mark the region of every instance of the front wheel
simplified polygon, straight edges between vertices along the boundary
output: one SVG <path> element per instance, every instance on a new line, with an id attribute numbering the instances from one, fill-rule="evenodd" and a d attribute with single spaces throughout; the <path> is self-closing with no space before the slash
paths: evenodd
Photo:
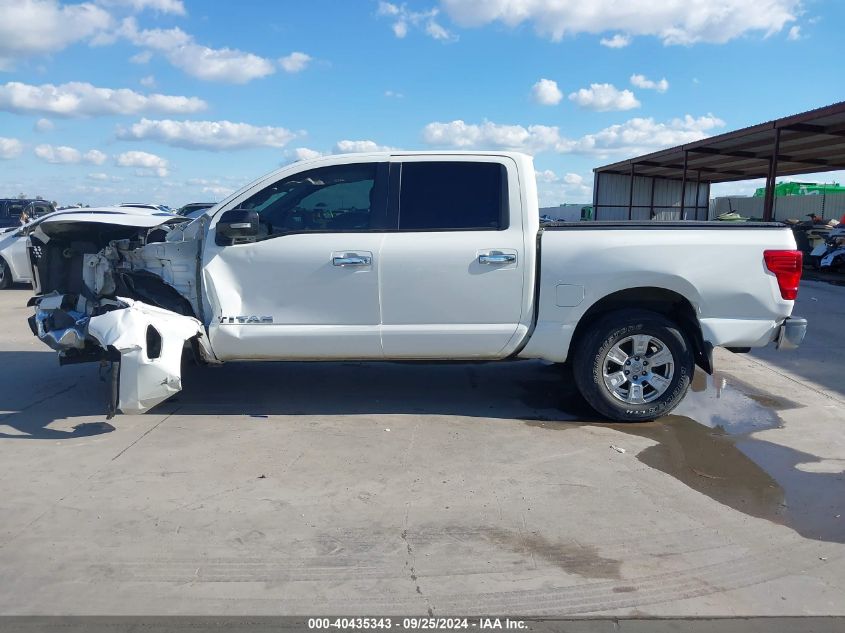
<path id="1" fill-rule="evenodd" d="M 659 314 L 643 310 L 620 310 L 604 317 L 595 323 L 575 345 L 573 364 L 575 382 L 581 394 L 597 412 L 613 421 L 625 422 L 646 421 L 669 413 L 681 402 L 688 388 L 694 368 L 693 353 L 682 332 L 673 322 Z"/>

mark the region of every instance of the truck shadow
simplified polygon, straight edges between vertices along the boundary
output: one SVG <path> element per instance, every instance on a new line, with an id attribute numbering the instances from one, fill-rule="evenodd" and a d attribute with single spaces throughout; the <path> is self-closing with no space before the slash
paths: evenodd
<path id="1" fill-rule="evenodd" d="M 114 427 L 105 421 L 106 401 L 106 385 L 98 380 L 97 367 L 93 365 L 80 365 L 61 368 L 58 364 L 55 353 L 48 349 L 43 352 L 0 352 L 0 440 L 23 439 L 61 440 L 92 436 L 113 431 Z M 100 419 L 80 421 L 72 426 L 58 425 L 63 428 L 50 428 L 57 421 L 92 417 Z"/>
<path id="2" fill-rule="evenodd" d="M 185 415 L 226 415 L 277 416 L 381 414 L 430 414 L 502 419 L 575 421 L 594 416 L 558 367 L 531 361 L 506 363 L 272 362 L 246 362 L 204 367 L 185 363 L 183 367 L 183 391 L 153 410 L 160 413 L 178 408 Z M 99 377 L 96 363 L 59 367 L 53 351 L 34 352 L 0 352 L 0 439 L 71 439 L 109 432 L 115 428 L 105 420 L 108 386 Z M 572 403 L 563 409 L 539 410 L 552 397 Z M 54 422 L 93 417 L 99 418 L 69 427 Z"/>
<path id="3" fill-rule="evenodd" d="M 532 361 L 483 363 L 445 362 L 345 362 L 232 363 L 217 367 L 187 367 L 183 372 L 183 392 L 175 397 L 183 413 L 228 413 L 263 415 L 429 414 L 529 420 L 544 419 L 571 421 L 595 418 L 562 367 Z M 550 411 L 548 405 L 553 399 L 556 403 Z"/>

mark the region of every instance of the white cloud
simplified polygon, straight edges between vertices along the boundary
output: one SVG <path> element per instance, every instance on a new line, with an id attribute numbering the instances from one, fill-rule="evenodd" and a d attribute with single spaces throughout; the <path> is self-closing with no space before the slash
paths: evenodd
<path id="1" fill-rule="evenodd" d="M 313 58 L 306 53 L 295 51 L 288 55 L 279 59 L 279 63 L 285 72 L 292 73 L 296 73 L 300 72 L 306 68 Z"/>
<path id="2" fill-rule="evenodd" d="M 387 152 L 392 151 L 396 148 L 380 145 L 371 140 L 342 140 L 336 143 L 335 148 L 335 153 L 353 153 L 376 152 Z"/>
<path id="3" fill-rule="evenodd" d="M 797 25 L 790 27 L 786 38 L 790 41 L 796 41 L 802 38 L 801 31 L 801 27 Z"/>
<path id="4" fill-rule="evenodd" d="M 600 39 L 600 44 L 605 47 L 617 49 L 629 46 L 632 40 L 630 36 L 628 35 L 618 33 L 609 38 L 605 37 Z"/>
<path id="5" fill-rule="evenodd" d="M 536 170 L 537 182 L 549 183 L 556 182 L 561 182 L 567 185 L 574 186 L 580 186 L 584 184 L 584 178 L 578 174 L 568 172 L 561 177 L 558 176 L 555 172 L 550 169 Z"/>
<path id="6" fill-rule="evenodd" d="M 216 199 L 221 199 L 229 195 L 235 191 L 233 188 L 222 185 L 209 185 L 202 188 L 202 193 L 209 193 L 213 195 Z"/>
<path id="7" fill-rule="evenodd" d="M 151 74 L 140 79 L 139 82 L 142 86 L 149 87 L 155 87 L 156 83 L 155 77 Z"/>
<path id="8" fill-rule="evenodd" d="M 55 146 L 47 144 L 40 144 L 34 148 L 34 152 L 37 157 L 49 163 L 56 164 L 77 164 L 82 162 L 99 165 L 106 161 L 107 155 L 100 151 L 95 149 L 83 153 L 75 148 L 67 146 Z"/>
<path id="9" fill-rule="evenodd" d="M 378 5 L 376 16 L 387 17 L 393 21 L 391 27 L 395 36 L 400 39 L 405 38 L 411 27 L 417 28 L 433 39 L 444 41 L 457 41 L 457 36 L 444 27 L 436 19 L 439 14 L 439 9 L 433 8 L 423 11 L 411 11 L 404 3 L 399 5 L 381 0 Z"/>
<path id="10" fill-rule="evenodd" d="M 91 180 L 100 181 L 116 182 L 120 182 L 124 180 L 124 178 L 107 174 L 102 172 L 96 172 L 94 173 L 89 173 L 86 177 Z"/>
<path id="11" fill-rule="evenodd" d="M 633 118 L 624 123 L 610 126 L 595 133 L 572 139 L 562 136 L 557 126 L 529 125 L 502 125 L 487 121 L 480 124 L 469 124 L 461 120 L 446 123 L 436 122 L 428 124 L 422 131 L 423 140 L 430 145 L 463 149 L 507 149 L 532 153 L 555 152 L 606 156 L 613 154 L 635 155 L 702 139 L 709 135 L 713 129 L 725 126 L 724 121 L 712 115 L 697 117 L 687 116 L 657 123 L 653 118 Z"/>
<path id="12" fill-rule="evenodd" d="M 130 57 L 129 60 L 131 63 L 138 64 L 147 64 L 151 60 L 153 55 L 151 51 L 147 50 L 146 51 L 142 51 Z"/>
<path id="13" fill-rule="evenodd" d="M 276 69 L 272 61 L 254 54 L 228 48 L 216 49 L 197 44 L 192 36 L 178 28 L 139 30 L 135 18 L 125 18 L 120 29 L 120 34 L 134 44 L 163 54 L 172 65 L 195 77 L 203 80 L 242 84 L 274 73 Z"/>
<path id="14" fill-rule="evenodd" d="M 322 152 L 305 147 L 301 147 L 296 149 L 292 152 L 296 160 L 307 160 L 311 159 L 318 158 L 324 155 Z"/>
<path id="15" fill-rule="evenodd" d="M 10 159 L 15 158 L 21 154 L 23 149 L 23 145 L 20 140 L 14 138 L 0 137 L 0 159 Z"/>
<path id="16" fill-rule="evenodd" d="M 174 146 L 190 149 L 227 150 L 261 147 L 281 148 L 298 135 L 286 128 L 265 126 L 254 126 L 250 124 L 225 121 L 197 121 L 151 120 L 145 118 L 126 129 L 118 129 L 117 138 L 136 140 L 151 140 Z"/>
<path id="17" fill-rule="evenodd" d="M 448 31 L 448 30 L 434 20 L 427 20 L 425 27 L 425 33 L 435 40 L 451 41 L 457 38 Z"/>
<path id="18" fill-rule="evenodd" d="M 16 82 L 9 82 L 0 86 L 0 110 L 23 114 L 41 113 L 69 117 L 81 117 L 105 115 L 120 115 L 150 113 L 184 114 L 196 112 L 205 109 L 207 104 L 200 98 L 157 94 L 144 95 L 129 89 L 100 88 L 84 82 L 72 82 L 56 86 L 52 84 L 32 85 Z"/>
<path id="19" fill-rule="evenodd" d="M 436 122 L 426 125 L 422 134 L 424 141 L 431 145 L 468 149 L 500 148 L 531 152 L 538 152 L 552 149 L 560 140 L 558 127 L 535 125 L 525 127 L 518 125 L 502 125 L 486 121 L 481 124 L 468 124 L 461 120 L 455 120 L 447 123 Z"/>
<path id="20" fill-rule="evenodd" d="M 398 92 L 391 90 L 387 90 L 384 92 L 384 96 L 389 98 L 393 98 L 400 99 L 404 98 L 404 94 L 400 92 Z"/>
<path id="21" fill-rule="evenodd" d="M 725 122 L 711 114 L 695 118 L 687 114 L 682 118 L 676 118 L 664 123 L 657 122 L 652 118 L 634 118 L 623 123 L 610 126 L 596 133 L 586 135 L 576 140 L 563 140 L 556 147 L 557 151 L 564 153 L 580 153 L 605 155 L 619 153 L 629 155 L 635 155 L 696 141 L 706 137 L 716 128 L 724 127 Z"/>
<path id="22" fill-rule="evenodd" d="M 47 132 L 53 130 L 55 127 L 54 123 L 50 120 L 46 118 L 39 118 L 34 125 L 34 130 L 37 132 Z"/>
<path id="23" fill-rule="evenodd" d="M 275 70 L 271 61 L 253 54 L 227 48 L 215 49 L 195 44 L 189 44 L 180 47 L 167 55 L 169 61 L 175 66 L 195 77 L 205 80 L 241 84 L 272 74 Z"/>
<path id="24" fill-rule="evenodd" d="M 169 172 L 169 164 L 167 160 L 154 154 L 141 151 L 128 151 L 117 156 L 115 160 L 117 165 L 121 167 L 136 167 L 135 175 L 140 176 L 151 176 L 166 177 Z"/>
<path id="25" fill-rule="evenodd" d="M 400 13 L 400 8 L 396 5 L 389 2 L 381 1 L 380 2 L 377 10 L 377 14 L 381 16 L 398 16 Z"/>
<path id="26" fill-rule="evenodd" d="M 371 140 L 341 140 L 336 143 L 332 150 L 328 151 L 321 151 L 304 147 L 300 147 L 286 153 L 286 156 L 294 160 L 307 160 L 335 154 L 356 153 L 383 152 L 388 152 L 396 150 L 396 148 L 379 144 Z"/>
<path id="27" fill-rule="evenodd" d="M 580 174 L 569 172 L 559 177 L 553 170 L 549 169 L 542 170 L 538 168 L 536 172 L 538 187 L 538 193 L 542 206 L 556 206 L 563 201 L 584 201 L 589 200 L 592 189 L 591 184 L 584 179 Z"/>
<path id="28" fill-rule="evenodd" d="M 669 87 L 669 83 L 664 77 L 658 81 L 654 81 L 641 74 L 633 74 L 630 78 L 630 83 L 634 86 L 643 89 L 650 89 L 655 90 L 660 93 L 665 93 Z"/>
<path id="29" fill-rule="evenodd" d="M 224 185 L 220 179 L 190 178 L 185 181 L 185 185 L 192 187 L 198 187 L 202 193 L 209 193 L 214 198 L 219 200 L 233 193 L 236 189 L 228 185 Z M 239 182 L 240 178 L 227 178 L 222 180 L 234 180 Z"/>
<path id="30" fill-rule="evenodd" d="M 531 23 L 539 34 L 557 41 L 568 35 L 583 33 L 599 34 L 618 31 L 634 36 L 655 36 L 667 45 L 688 45 L 700 42 L 723 43 L 752 32 L 768 35 L 780 31 L 800 13 L 803 0 L 760 0 L 756 2 L 745 0 L 665 0 L 659 3 L 652 0 L 591 0 L 588 4 L 581 0 L 499 0 L 481 3 L 476 0 L 441 0 L 442 9 L 458 24 L 467 27 L 475 27 L 497 22 L 513 28 L 524 23 Z"/>
<path id="31" fill-rule="evenodd" d="M 606 83 L 600 84 L 594 83 L 588 88 L 583 88 L 569 95 L 569 99 L 584 108 L 596 111 L 622 111 L 637 108 L 641 105 L 632 92 L 626 89 L 620 90 L 611 84 Z"/>
<path id="32" fill-rule="evenodd" d="M 59 51 L 76 42 L 84 40 L 109 27 L 113 23 L 109 13 L 89 2 L 78 4 L 62 5 L 55 0 L 0 0 L 0 68 L 12 69 L 15 59 Z"/>
<path id="33" fill-rule="evenodd" d="M 557 105 L 563 99 L 563 94 L 555 81 L 543 78 L 533 85 L 531 93 L 534 101 L 542 105 Z"/>
<path id="34" fill-rule="evenodd" d="M 149 29 L 139 30 L 136 19 L 131 17 L 123 20 L 117 33 L 137 46 L 146 48 L 155 51 L 169 51 L 193 42 L 193 37 L 178 27 L 167 29 Z"/>
<path id="35" fill-rule="evenodd" d="M 105 162 L 107 158 L 106 154 L 96 149 L 92 149 L 87 152 L 83 155 L 83 161 L 94 164 L 99 165 Z"/>
<path id="36" fill-rule="evenodd" d="M 139 12 L 148 9 L 160 13 L 180 15 L 187 15 L 182 0 L 99 0 L 100 4 L 107 6 L 121 6 L 129 8 L 135 12 Z"/>

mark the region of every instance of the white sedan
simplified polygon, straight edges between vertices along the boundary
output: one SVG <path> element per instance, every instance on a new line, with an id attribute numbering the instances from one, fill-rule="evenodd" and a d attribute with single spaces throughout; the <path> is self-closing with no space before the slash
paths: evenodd
<path id="1" fill-rule="evenodd" d="M 37 220 L 19 227 L 14 227 L 4 230 L 0 235 L 0 289 L 7 289 L 14 283 L 31 283 L 31 269 L 29 264 L 26 245 L 27 241 L 26 237 L 31 229 L 38 221 Z"/>

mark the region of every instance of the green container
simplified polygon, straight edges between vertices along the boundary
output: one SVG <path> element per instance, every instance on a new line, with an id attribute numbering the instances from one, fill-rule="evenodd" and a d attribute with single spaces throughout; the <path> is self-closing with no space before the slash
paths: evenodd
<path id="1" fill-rule="evenodd" d="M 776 184 L 774 190 L 775 197 L 792 196 L 813 195 L 845 194 L 845 188 L 837 183 L 828 183 L 782 182 Z M 765 188 L 757 188 L 754 194 L 755 197 L 765 197 Z"/>

